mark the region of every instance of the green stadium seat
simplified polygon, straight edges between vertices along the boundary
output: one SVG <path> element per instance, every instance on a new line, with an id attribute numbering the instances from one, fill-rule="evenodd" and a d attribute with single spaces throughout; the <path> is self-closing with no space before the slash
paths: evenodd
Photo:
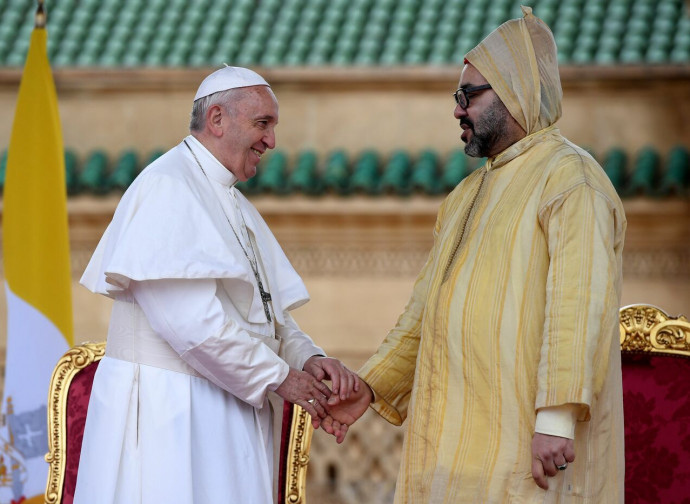
<path id="1" fill-rule="evenodd" d="M 0 154 L 0 189 L 4 188 L 4 183 L 6 174 L 7 158 L 7 149 L 3 149 L 1 153 Z"/>
<path id="2" fill-rule="evenodd" d="M 622 2 L 611 2 L 608 7 L 606 11 L 606 16 L 607 20 L 625 20 L 628 18 L 630 10 L 629 6 Z"/>
<path id="3" fill-rule="evenodd" d="M 591 61 L 598 43 L 595 38 L 586 34 L 582 34 L 575 43 L 575 49 L 572 54 L 572 62 L 585 64 Z"/>
<path id="4" fill-rule="evenodd" d="M 108 163 L 108 157 L 104 151 L 98 150 L 91 153 L 88 157 L 78 178 L 78 186 L 94 194 L 104 194 L 108 192 L 110 188 L 107 181 Z"/>
<path id="5" fill-rule="evenodd" d="M 659 165 L 659 155 L 652 147 L 648 147 L 641 150 L 638 154 L 634 163 L 632 172 L 627 186 L 625 190 L 625 195 L 648 194 L 654 193 L 654 187 L 657 181 Z"/>
<path id="6" fill-rule="evenodd" d="M 411 161 L 408 153 L 400 150 L 393 153 L 384 167 L 380 182 L 381 191 L 390 194 L 406 195 L 410 194 L 412 189 L 410 184 L 411 166 Z"/>
<path id="7" fill-rule="evenodd" d="M 670 150 L 664 172 L 661 178 L 657 194 L 661 196 L 666 196 L 672 194 L 682 196 L 686 196 L 690 191 L 690 152 L 686 146 L 677 146 Z"/>
<path id="8" fill-rule="evenodd" d="M 674 39 L 674 44 L 675 48 L 680 49 L 686 49 L 690 48 L 690 34 L 686 34 L 678 31 Z"/>
<path id="9" fill-rule="evenodd" d="M 605 66 L 609 66 L 615 64 L 618 59 L 616 51 L 612 50 L 600 50 L 595 53 L 594 58 L 595 63 L 599 65 Z"/>
<path id="10" fill-rule="evenodd" d="M 384 51 L 381 55 L 379 59 L 379 64 L 386 66 L 394 66 L 401 65 L 403 61 L 403 50 L 397 51 Z"/>
<path id="11" fill-rule="evenodd" d="M 672 19 L 677 17 L 683 14 L 684 5 L 682 1 L 665 1 L 663 2 L 659 2 L 657 6 L 656 13 L 657 18 L 667 18 Z"/>
<path id="12" fill-rule="evenodd" d="M 287 182 L 287 155 L 283 152 L 279 150 L 273 152 L 266 161 L 262 161 L 258 168 L 256 177 L 257 181 L 257 190 L 261 192 L 269 192 L 283 195 L 289 193 L 289 188 Z"/>
<path id="13" fill-rule="evenodd" d="M 422 152 L 414 165 L 410 181 L 413 190 L 432 195 L 437 194 L 442 191 L 441 183 L 441 179 L 439 175 L 439 165 L 438 154 L 430 148 Z"/>
<path id="14" fill-rule="evenodd" d="M 78 177 L 78 162 L 76 153 L 71 149 L 65 149 L 64 153 L 65 171 L 65 182 L 68 195 L 73 195 L 78 193 L 80 189 Z"/>
<path id="15" fill-rule="evenodd" d="M 644 60 L 644 55 L 642 50 L 640 49 L 628 47 L 625 47 L 621 50 L 619 58 L 622 63 L 628 63 L 633 64 L 642 63 Z"/>
<path id="16" fill-rule="evenodd" d="M 605 34 L 599 39 L 598 44 L 598 51 L 606 51 L 617 52 L 620 48 L 622 43 L 620 37 Z"/>
<path id="17" fill-rule="evenodd" d="M 638 19 L 646 21 L 652 19 L 655 13 L 655 7 L 654 3 L 651 3 L 640 1 L 634 3 L 631 14 L 633 19 Z"/>
<path id="18" fill-rule="evenodd" d="M 123 153 L 117 161 L 116 161 L 107 181 L 107 186 L 125 191 L 134 180 L 138 173 L 138 158 L 136 152 L 133 150 L 128 150 Z"/>
<path id="19" fill-rule="evenodd" d="M 670 61 L 674 63 L 683 63 L 687 64 L 690 59 L 690 49 L 684 48 L 677 48 L 670 52 Z"/>
<path id="20" fill-rule="evenodd" d="M 288 186 L 291 191 L 300 191 L 305 194 L 310 195 L 316 195 L 321 193 L 323 189 L 321 181 L 318 174 L 318 158 L 315 152 L 311 150 L 307 150 L 299 153 L 296 160 L 294 167 L 288 177 Z"/>
<path id="21" fill-rule="evenodd" d="M 627 157 L 625 153 L 622 149 L 614 148 L 608 152 L 602 164 L 603 169 L 611 181 L 614 187 L 620 194 L 624 188 L 626 180 L 626 171 Z"/>
<path id="22" fill-rule="evenodd" d="M 342 195 L 349 193 L 349 185 L 350 171 L 349 162 L 347 154 L 344 150 L 337 150 L 328 155 L 323 172 L 322 181 L 326 189 Z"/>
<path id="23" fill-rule="evenodd" d="M 519 2 L 508 0 L 272 0 L 261 0 L 261 9 L 257 9 L 256 0 L 121 0 L 112 3 L 98 0 L 62 0 L 48 4 L 49 54 L 53 65 L 112 66 L 215 65 L 222 61 L 234 64 L 275 66 L 286 65 L 395 65 L 454 64 L 489 31 L 507 18 L 519 16 Z M 690 63 L 690 20 L 684 0 L 537 0 L 534 11 L 552 27 L 557 40 L 560 63 L 613 65 L 618 64 L 664 63 L 685 64 Z M 6 1 L 0 8 L 0 63 L 10 67 L 23 65 L 33 22 L 33 7 L 28 0 Z"/>
<path id="24" fill-rule="evenodd" d="M 646 62 L 651 63 L 664 63 L 669 60 L 669 55 L 667 51 L 661 48 L 655 47 L 650 47 L 646 53 L 645 58 Z"/>
<path id="25" fill-rule="evenodd" d="M 371 195 L 379 194 L 379 169 L 380 161 L 378 153 L 373 150 L 364 151 L 354 165 L 352 175 L 350 179 L 350 186 L 353 191 L 365 193 Z"/>
<path id="26" fill-rule="evenodd" d="M 589 38 L 596 40 L 601 32 L 602 28 L 602 24 L 600 20 L 591 18 L 584 18 L 580 24 L 579 31 L 580 36 L 585 35 Z"/>
<path id="27" fill-rule="evenodd" d="M 441 178 L 441 188 L 446 191 L 450 191 L 460 183 L 471 171 L 469 167 L 468 159 L 463 150 L 454 150 L 448 157 Z"/>
<path id="28" fill-rule="evenodd" d="M 640 37 L 645 38 L 649 35 L 651 28 L 649 21 L 642 18 L 636 17 L 631 17 L 627 23 L 626 32 L 627 35 L 635 35 Z"/>
<path id="29" fill-rule="evenodd" d="M 583 12 L 583 20 L 601 20 L 605 17 L 606 11 L 606 6 L 604 2 L 596 1 L 589 1 L 584 5 Z M 537 13 L 541 16 L 541 12 Z"/>

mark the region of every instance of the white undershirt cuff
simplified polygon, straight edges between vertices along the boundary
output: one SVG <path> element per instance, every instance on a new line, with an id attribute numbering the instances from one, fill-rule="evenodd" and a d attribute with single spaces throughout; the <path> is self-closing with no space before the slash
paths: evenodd
<path id="1" fill-rule="evenodd" d="M 565 405 L 541 408 L 537 413 L 535 427 L 535 432 L 543 434 L 562 437 L 570 439 L 574 439 L 575 435 L 575 427 L 577 422 L 578 408 L 577 404 L 563 404 Z"/>

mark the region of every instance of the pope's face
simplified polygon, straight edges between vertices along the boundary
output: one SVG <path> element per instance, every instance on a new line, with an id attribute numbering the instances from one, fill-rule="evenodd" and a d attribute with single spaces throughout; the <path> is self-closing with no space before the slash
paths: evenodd
<path id="1" fill-rule="evenodd" d="M 252 86 L 240 90 L 241 94 L 226 108 L 222 106 L 223 150 L 221 162 L 229 170 L 241 181 L 245 181 L 256 175 L 257 166 L 262 156 L 267 150 L 275 148 L 275 128 L 278 122 L 278 104 L 274 94 L 268 86 Z"/>
<path id="2" fill-rule="evenodd" d="M 503 148 L 501 144 L 506 134 L 507 122 L 509 118 L 509 113 L 494 91 L 490 88 L 468 93 L 469 104 L 465 110 L 458 103 L 454 111 L 454 117 L 458 119 L 462 130 L 461 139 L 466 144 L 465 151 L 468 155 L 475 157 L 490 157 L 499 153 Z M 459 88 L 471 88 L 488 84 L 488 82 L 474 66 L 468 63 L 464 66 L 459 83 Z"/>

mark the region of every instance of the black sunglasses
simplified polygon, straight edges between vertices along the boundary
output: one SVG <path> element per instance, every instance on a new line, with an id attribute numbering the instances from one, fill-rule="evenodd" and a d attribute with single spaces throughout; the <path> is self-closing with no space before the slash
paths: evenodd
<path id="1" fill-rule="evenodd" d="M 492 88 L 493 87 L 489 84 L 457 89 L 452 95 L 453 95 L 456 103 L 463 109 L 467 109 L 470 103 L 469 95 L 483 90 Z"/>

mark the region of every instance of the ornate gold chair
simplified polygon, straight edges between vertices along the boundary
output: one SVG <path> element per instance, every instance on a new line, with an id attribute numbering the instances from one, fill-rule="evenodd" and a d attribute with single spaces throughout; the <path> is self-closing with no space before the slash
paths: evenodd
<path id="1" fill-rule="evenodd" d="M 72 504 L 87 409 L 94 376 L 97 366 L 105 351 L 105 342 L 99 343 L 87 343 L 73 347 L 59 360 L 54 369 L 50 384 L 48 402 L 48 417 L 49 451 L 44 458 L 49 464 L 49 471 L 45 497 L 46 504 Z"/>
<path id="2" fill-rule="evenodd" d="M 278 503 L 283 504 L 306 504 L 306 477 L 309 460 L 309 454 L 313 432 L 310 415 L 300 406 L 285 402 L 282 420 L 282 431 L 279 458 Z"/>
<path id="3" fill-rule="evenodd" d="M 73 499 L 87 409 L 94 376 L 99 362 L 105 351 L 105 342 L 87 343 L 73 347 L 59 360 L 53 372 L 50 385 L 48 405 L 49 452 L 44 456 L 49 465 L 49 471 L 45 496 L 45 504 L 72 504 Z M 313 430 L 309 415 L 301 407 L 284 402 L 280 443 L 278 491 L 279 503 L 302 504 L 306 502 L 305 491 L 306 473 Z"/>
<path id="4" fill-rule="evenodd" d="M 688 382 L 690 378 L 690 323 L 684 316 L 672 317 L 659 308 L 649 305 L 631 305 L 620 309 L 620 336 L 623 376 L 626 464 L 625 501 L 637 504 L 657 503 L 678 504 L 689 502 L 690 490 L 690 402 L 688 398 Z"/>

